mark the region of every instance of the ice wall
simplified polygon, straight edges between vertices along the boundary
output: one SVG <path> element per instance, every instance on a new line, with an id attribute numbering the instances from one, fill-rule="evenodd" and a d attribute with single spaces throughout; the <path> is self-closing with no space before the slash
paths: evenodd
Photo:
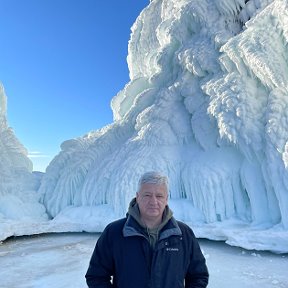
<path id="1" fill-rule="evenodd" d="M 1 229 L 1 222 L 8 220 L 32 220 L 30 221 L 47 220 L 47 215 L 45 212 L 45 207 L 38 202 L 40 198 L 37 191 L 41 182 L 32 174 L 32 163 L 27 156 L 27 151 L 16 137 L 13 131 L 7 124 L 7 98 L 2 84 L 0 84 L 0 231 Z"/>
<path id="2" fill-rule="evenodd" d="M 39 190 L 42 200 L 53 218 L 70 207 L 110 205 L 116 216 L 124 216 L 129 202 L 135 194 L 139 175 L 148 170 L 160 170 L 169 175 L 171 204 L 182 198 L 187 204 L 181 213 L 185 221 L 200 225 L 238 220 L 253 227 L 288 229 L 288 184 L 287 171 L 288 160 L 287 90 L 288 64 L 287 60 L 288 16 L 287 1 L 281 0 L 153 0 L 141 13 L 132 28 L 127 57 L 131 80 L 111 101 L 115 121 L 110 125 L 79 138 L 66 141 L 60 146 L 62 150 L 49 165 Z M 190 211 L 197 211 L 198 217 Z"/>

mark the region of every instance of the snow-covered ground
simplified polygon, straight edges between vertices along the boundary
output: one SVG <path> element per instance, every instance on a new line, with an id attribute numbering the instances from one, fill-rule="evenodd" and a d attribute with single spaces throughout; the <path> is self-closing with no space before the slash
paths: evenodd
<path id="1" fill-rule="evenodd" d="M 37 288 L 77 288 L 86 287 L 84 275 L 87 269 L 90 257 L 99 234 L 91 233 L 62 233 L 58 234 L 45 234 L 41 235 L 12 238 L 4 242 L 0 246 L 0 288 Z M 288 254 L 283 254 L 279 255 L 266 252 L 260 252 L 244 250 L 239 248 L 229 246 L 222 242 L 216 242 L 200 239 L 200 244 L 206 258 L 210 274 L 210 281 L 209 288 L 266 288 L 271 287 L 284 288 L 288 288 L 288 277 L 287 273 L 288 261 Z"/>

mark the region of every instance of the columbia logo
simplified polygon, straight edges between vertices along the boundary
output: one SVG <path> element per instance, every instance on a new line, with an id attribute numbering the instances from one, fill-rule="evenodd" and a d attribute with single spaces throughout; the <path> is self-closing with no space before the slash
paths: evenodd
<path id="1" fill-rule="evenodd" d="M 170 251 L 177 252 L 179 251 L 179 248 L 166 248 L 166 251 Z"/>

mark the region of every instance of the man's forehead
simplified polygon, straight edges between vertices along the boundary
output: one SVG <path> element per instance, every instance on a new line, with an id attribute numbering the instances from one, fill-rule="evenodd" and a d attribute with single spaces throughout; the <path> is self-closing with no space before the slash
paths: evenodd
<path id="1" fill-rule="evenodd" d="M 147 192 L 152 191 L 150 192 L 155 191 L 162 191 L 166 192 L 167 188 L 165 184 L 161 184 L 147 183 L 143 183 L 141 186 L 140 192 L 141 191 L 145 191 Z"/>

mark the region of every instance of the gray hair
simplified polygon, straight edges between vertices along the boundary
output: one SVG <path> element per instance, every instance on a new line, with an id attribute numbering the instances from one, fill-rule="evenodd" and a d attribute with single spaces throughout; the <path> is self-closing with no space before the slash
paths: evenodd
<path id="1" fill-rule="evenodd" d="M 140 190 L 142 185 L 146 183 L 148 184 L 165 185 L 168 193 L 169 189 L 168 177 L 161 173 L 156 171 L 150 171 L 145 173 L 144 173 L 139 180 L 138 185 L 138 193 Z"/>

